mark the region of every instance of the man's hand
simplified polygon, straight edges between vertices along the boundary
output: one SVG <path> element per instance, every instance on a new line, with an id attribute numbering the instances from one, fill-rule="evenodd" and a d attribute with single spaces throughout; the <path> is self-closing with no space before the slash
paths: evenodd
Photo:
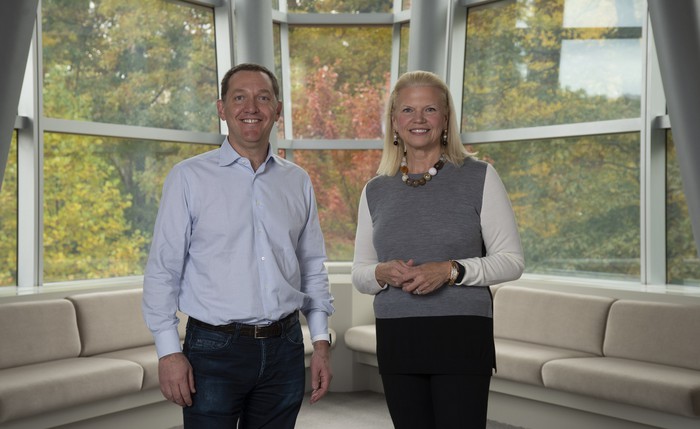
<path id="1" fill-rule="evenodd" d="M 313 343 L 314 350 L 312 355 L 310 364 L 312 393 L 310 402 L 313 404 L 319 400 L 327 393 L 332 377 L 332 373 L 330 363 L 330 345 L 328 341 L 320 340 Z"/>
<path id="2" fill-rule="evenodd" d="M 192 405 L 192 394 L 196 392 L 192 367 L 183 353 L 174 353 L 160 358 L 158 366 L 160 387 L 162 394 L 166 399 L 183 407 Z"/>

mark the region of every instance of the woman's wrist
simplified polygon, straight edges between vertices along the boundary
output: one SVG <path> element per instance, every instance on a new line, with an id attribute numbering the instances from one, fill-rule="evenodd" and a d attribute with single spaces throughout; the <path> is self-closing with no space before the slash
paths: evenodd
<path id="1" fill-rule="evenodd" d="M 379 263 L 375 268 L 375 274 L 374 272 L 375 277 L 375 281 L 376 281 L 380 288 L 385 289 L 387 285 L 388 282 L 381 279 L 380 268 L 383 264 L 384 263 Z"/>
<path id="2" fill-rule="evenodd" d="M 450 260 L 450 275 L 448 279 L 448 285 L 452 286 L 456 284 L 460 284 L 464 277 L 466 271 L 464 266 L 458 262 L 454 260 Z"/>

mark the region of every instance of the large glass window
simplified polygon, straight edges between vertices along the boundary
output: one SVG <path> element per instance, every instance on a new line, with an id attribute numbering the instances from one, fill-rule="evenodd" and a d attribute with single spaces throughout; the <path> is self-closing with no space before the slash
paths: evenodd
<path id="1" fill-rule="evenodd" d="M 700 260 L 693 236 L 692 227 L 686 200 L 682 187 L 681 176 L 676 151 L 671 131 L 667 133 L 666 195 L 666 204 L 667 238 L 666 242 L 667 258 L 667 282 L 671 284 L 690 285 L 700 286 Z"/>
<path id="2" fill-rule="evenodd" d="M 338 261 L 351 261 L 353 257 L 355 236 L 359 201 L 362 189 L 367 181 L 375 176 L 381 156 L 381 150 L 324 150 L 320 151 L 302 150 L 294 152 L 294 161 L 308 172 L 312 180 L 319 210 L 319 217 L 326 244 L 326 249 L 329 260 Z"/>
<path id="3" fill-rule="evenodd" d="M 326 0 L 322 1 L 308 0 L 287 0 L 288 12 L 299 13 L 373 13 L 382 12 L 386 13 L 392 11 L 393 0 L 360 0 L 356 1 L 338 0 Z"/>
<path id="4" fill-rule="evenodd" d="M 467 9 L 467 26 L 462 125 L 463 131 L 480 131 L 639 117 L 643 55 L 642 42 L 642 24 L 646 18 L 646 3 L 641 0 L 628 0 L 612 2 L 592 2 L 580 0 L 519 0 L 492 3 Z"/>
<path id="5" fill-rule="evenodd" d="M 7 163 L 5 167 L 4 177 L 0 191 L 0 286 L 15 285 L 17 281 L 17 242 L 18 238 L 17 221 L 18 214 L 17 171 L 17 133 L 13 132 Z"/>
<path id="6" fill-rule="evenodd" d="M 390 84 L 392 41 L 392 26 L 333 27 L 319 26 L 290 26 L 289 43 L 290 47 L 293 139 L 381 139 L 383 135 L 382 122 Z M 314 184 L 329 260 L 352 261 L 358 201 L 364 183 L 376 174 L 380 156 L 380 151 L 324 150 L 295 150 L 293 160 L 309 172 Z"/>
<path id="7" fill-rule="evenodd" d="M 402 24 L 400 28 L 400 42 L 399 65 L 399 76 L 408 71 L 408 54 L 409 42 L 410 24 Z"/>
<path id="8" fill-rule="evenodd" d="M 217 84 L 213 9 L 176 1 L 158 0 L 143 2 L 116 0 L 69 1 L 62 0 L 43 0 L 42 13 L 44 100 L 44 113 L 46 117 L 175 129 L 219 132 L 219 123 L 216 112 Z"/>
<path id="9" fill-rule="evenodd" d="M 284 81 L 282 67 L 281 30 L 281 25 L 278 23 L 273 23 L 273 46 L 275 62 L 275 72 L 280 88 L 280 98 L 283 99 L 284 89 Z M 277 135 L 279 139 L 284 139 L 285 136 L 284 131 L 284 118 L 283 120 L 284 109 L 282 109 L 282 114 L 280 118 L 277 122 Z"/>
<path id="10" fill-rule="evenodd" d="M 380 138 L 383 134 L 381 124 L 390 82 L 392 36 L 390 26 L 342 27 L 289 26 L 289 45 L 291 65 L 292 122 L 294 138 L 345 139 L 357 139 Z"/>
<path id="11" fill-rule="evenodd" d="M 624 280 L 640 280 L 640 231 L 639 134 L 629 134 L 493 144 L 473 145 L 471 149 L 477 151 L 479 158 L 491 163 L 497 170 L 507 189 L 517 218 L 525 256 L 527 272 L 571 276 L 617 278 Z"/>
<path id="12" fill-rule="evenodd" d="M 44 281 L 50 282 L 123 276 L 142 274 L 148 252 L 164 179 L 174 164 L 181 160 L 215 148 L 210 145 L 196 145 L 45 133 L 44 153 Z"/>

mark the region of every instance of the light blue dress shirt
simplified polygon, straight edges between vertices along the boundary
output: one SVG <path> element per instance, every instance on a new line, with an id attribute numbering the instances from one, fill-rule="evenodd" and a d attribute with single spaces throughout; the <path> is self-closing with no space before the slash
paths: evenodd
<path id="1" fill-rule="evenodd" d="M 226 139 L 220 148 L 180 162 L 172 169 L 165 182 L 144 278 L 143 313 L 147 324 L 154 336 L 159 357 L 181 351 L 176 310 L 212 325 L 220 325 L 235 322 L 262 325 L 276 321 L 298 309 L 306 316 L 313 341 L 328 339 L 328 316 L 334 312 L 325 265 L 326 255 L 312 184 L 307 173 L 298 166 L 269 152 L 265 162 L 254 172 L 249 160 L 239 155 Z"/>

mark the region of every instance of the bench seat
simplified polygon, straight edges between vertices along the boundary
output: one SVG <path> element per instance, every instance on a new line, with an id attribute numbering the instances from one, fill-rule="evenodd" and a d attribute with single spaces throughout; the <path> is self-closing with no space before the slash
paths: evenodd
<path id="1" fill-rule="evenodd" d="M 551 361 L 544 365 L 542 370 L 545 386 L 624 403 L 691 417 L 700 417 L 700 325 L 700 306 L 629 300 L 619 300 L 612 304 L 607 321 L 604 345 L 604 356 L 596 359 L 586 358 Z"/>
<path id="2" fill-rule="evenodd" d="M 542 372 L 545 386 L 550 388 L 589 396 L 690 417 L 700 417 L 700 371 L 662 365 L 636 360 L 604 357 L 553 360 L 545 364 Z"/>
<path id="3" fill-rule="evenodd" d="M 591 357 L 596 355 L 584 352 L 524 342 L 515 340 L 496 338 L 495 343 L 497 359 L 497 366 L 496 377 L 530 384 L 543 386 L 542 369 L 546 362 L 568 358 Z"/>
<path id="4" fill-rule="evenodd" d="M 81 404 L 138 392 L 142 389 L 143 370 L 141 366 L 130 361 L 104 358 L 88 358 L 76 357 L 0 370 L 0 422 L 16 419 L 74 406 Z"/>

